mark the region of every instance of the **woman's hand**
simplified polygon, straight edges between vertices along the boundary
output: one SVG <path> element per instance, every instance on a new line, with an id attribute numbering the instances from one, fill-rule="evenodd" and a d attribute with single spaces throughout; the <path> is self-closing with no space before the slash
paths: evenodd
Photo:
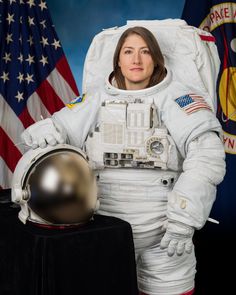
<path id="1" fill-rule="evenodd" d="M 168 221 L 166 232 L 163 237 L 160 244 L 160 248 L 163 249 L 167 248 L 167 250 L 168 256 L 172 256 L 176 253 L 177 255 L 181 255 L 185 252 L 190 254 L 192 252 L 193 244 L 192 239 L 194 232 L 194 228 L 185 224 L 176 221 L 170 220 L 172 221 Z"/>
<path id="2" fill-rule="evenodd" d="M 57 144 L 66 142 L 66 136 L 61 127 L 57 124 L 50 118 L 49 118 L 42 120 L 35 123 L 28 127 L 21 135 L 21 137 L 26 144 L 34 149 L 38 147 L 45 148 L 48 144 L 52 146 L 54 146 Z"/>

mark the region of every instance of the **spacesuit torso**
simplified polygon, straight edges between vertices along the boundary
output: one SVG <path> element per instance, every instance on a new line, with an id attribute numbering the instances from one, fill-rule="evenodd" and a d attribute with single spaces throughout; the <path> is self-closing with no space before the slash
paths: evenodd
<path id="1" fill-rule="evenodd" d="M 161 119 L 161 112 L 158 105 L 160 98 L 164 96 L 162 92 L 169 85 L 171 78 L 171 73 L 169 72 L 165 80 L 161 83 L 151 88 L 137 91 L 120 90 L 112 86 L 108 80 L 106 83 L 105 90 L 102 96 L 101 106 L 99 111 L 96 125 L 94 130 L 90 132 L 86 142 L 86 151 L 94 169 L 115 168 L 155 169 L 172 170 L 179 171 L 182 166 L 181 156 L 174 143 L 165 125 Z"/>
<path id="2" fill-rule="evenodd" d="M 189 143 L 206 132 L 213 131 L 219 133 L 221 129 L 220 125 L 213 112 L 203 98 L 206 93 L 192 93 L 192 91 L 173 79 L 170 71 L 168 69 L 166 78 L 157 85 L 146 89 L 134 91 L 121 90 L 113 86 L 107 81 L 104 89 L 99 89 L 90 96 L 89 92 L 85 97 L 77 99 L 68 106 L 59 112 L 54 114 L 53 119 L 65 128 L 70 143 L 79 146 L 85 146 L 86 152 L 93 168 L 97 173 L 98 184 L 100 193 L 100 213 L 119 217 L 131 223 L 133 229 L 136 248 L 142 248 L 158 242 L 158 235 L 161 239 L 163 232 L 163 225 L 167 217 L 179 220 L 197 228 L 202 227 L 208 216 L 215 197 L 215 188 L 207 188 L 207 193 L 202 184 L 197 184 L 197 180 L 190 177 L 181 177 L 181 194 L 176 196 L 175 188 L 178 184 L 179 174 L 185 174 L 182 169 Z M 194 200 L 196 192 L 191 188 L 197 186 L 204 196 L 204 207 L 201 203 L 195 208 L 195 204 L 199 200 Z"/>
<path id="3" fill-rule="evenodd" d="M 167 88 L 171 80 L 170 71 L 165 80 L 160 84 L 150 88 L 133 92 L 129 91 L 119 90 L 107 81 L 105 89 L 101 95 L 100 107 L 95 128 L 90 131 L 85 145 L 87 154 L 92 167 L 97 171 L 100 196 L 100 213 L 115 216 L 127 220 L 133 226 L 134 238 L 140 242 L 135 242 L 136 248 L 144 248 L 158 242 L 158 235 L 161 239 L 163 231 L 162 226 L 166 218 L 167 194 L 172 188 L 182 168 L 182 157 L 161 118 L 161 113 L 156 99 L 163 96 L 162 92 Z"/>

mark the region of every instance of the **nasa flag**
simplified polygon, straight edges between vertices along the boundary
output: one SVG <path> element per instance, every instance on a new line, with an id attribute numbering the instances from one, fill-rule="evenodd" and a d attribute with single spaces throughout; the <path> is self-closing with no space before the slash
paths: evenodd
<path id="1" fill-rule="evenodd" d="M 216 212 L 216 217 L 220 219 L 221 225 L 229 230 L 236 226 L 236 222 L 232 222 L 232 219 L 236 219 L 235 210 L 236 206 L 235 189 L 234 185 L 236 172 L 236 1 L 227 2 L 216 0 L 186 0 L 183 12 L 182 17 L 188 24 L 210 32 L 215 37 L 221 64 L 217 84 L 217 116 L 222 125 L 224 142 L 226 154 L 226 158 L 227 172 L 223 182 L 219 185 L 218 190 L 217 200 L 212 212 Z"/>

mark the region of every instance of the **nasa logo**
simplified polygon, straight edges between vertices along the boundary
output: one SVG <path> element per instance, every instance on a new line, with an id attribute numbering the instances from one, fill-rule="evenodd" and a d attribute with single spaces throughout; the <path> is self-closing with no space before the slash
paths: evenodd
<path id="1" fill-rule="evenodd" d="M 225 152 L 232 154 L 236 154 L 236 40 L 235 36 L 236 26 L 236 3 L 226 2 L 212 6 L 210 12 L 200 25 L 200 28 L 210 32 L 215 36 L 218 50 L 221 62 L 221 65 L 217 85 L 218 107 L 217 115 L 222 125 L 224 133 Z"/>

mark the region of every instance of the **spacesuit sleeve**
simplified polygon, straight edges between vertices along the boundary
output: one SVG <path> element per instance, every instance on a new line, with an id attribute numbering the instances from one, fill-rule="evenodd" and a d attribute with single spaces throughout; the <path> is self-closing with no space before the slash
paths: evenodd
<path id="1" fill-rule="evenodd" d="M 89 132 L 96 125 L 98 112 L 100 104 L 100 92 L 99 91 L 92 93 L 88 93 L 82 96 L 77 98 L 68 104 L 61 110 L 53 114 L 52 119 L 62 127 L 67 136 L 67 142 L 72 145 L 82 148 Z"/>
<path id="2" fill-rule="evenodd" d="M 168 109 L 164 117 L 164 121 L 169 131 L 184 159 L 183 166 L 183 170 L 168 197 L 167 217 L 172 220 L 178 221 L 189 225 L 197 229 L 203 227 L 209 215 L 216 196 L 216 187 L 223 179 L 225 172 L 225 154 L 223 144 L 220 138 L 222 130 L 219 122 L 212 111 L 204 109 L 199 109 L 193 113 L 187 114 L 174 100 L 168 105 Z"/>

